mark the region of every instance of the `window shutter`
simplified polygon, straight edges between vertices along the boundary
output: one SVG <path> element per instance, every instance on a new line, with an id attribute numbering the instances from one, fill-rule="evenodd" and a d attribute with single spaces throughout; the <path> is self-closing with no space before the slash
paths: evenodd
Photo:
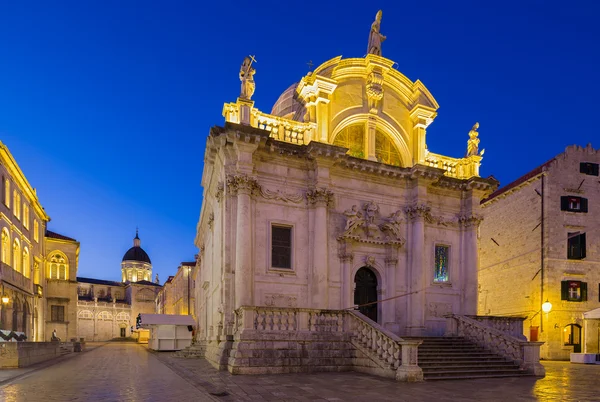
<path id="1" fill-rule="evenodd" d="M 581 198 L 581 212 L 588 212 L 588 200 L 585 198 Z"/>
<path id="2" fill-rule="evenodd" d="M 599 176 L 600 171 L 599 164 L 592 164 L 592 175 L 597 176 Z"/>
<path id="3" fill-rule="evenodd" d="M 565 211 L 569 210 L 568 206 L 569 198 L 568 196 L 561 196 L 561 210 Z"/>
<path id="4" fill-rule="evenodd" d="M 583 233 L 579 235 L 580 247 L 580 255 L 582 259 L 586 257 L 586 233 Z"/>
<path id="5" fill-rule="evenodd" d="M 580 285 L 581 297 L 581 301 L 587 301 L 587 283 L 583 282 L 581 282 Z"/>
<path id="6" fill-rule="evenodd" d="M 568 281 L 561 281 L 561 300 L 568 300 Z"/>

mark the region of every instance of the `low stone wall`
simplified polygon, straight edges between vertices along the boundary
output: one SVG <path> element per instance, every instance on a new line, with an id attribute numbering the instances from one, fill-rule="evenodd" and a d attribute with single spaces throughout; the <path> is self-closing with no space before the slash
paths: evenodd
<path id="1" fill-rule="evenodd" d="M 291 332 L 246 331 L 235 336 L 229 354 L 227 369 L 233 374 L 269 374 L 330 371 L 349 371 L 353 369 L 356 353 L 350 342 L 350 334 L 328 332 L 320 333 L 297 331 Z"/>
<path id="2" fill-rule="evenodd" d="M 57 342 L 5 342 L 0 344 L 0 368 L 20 368 L 29 366 L 41 362 L 53 359 L 60 356 L 60 344 Z"/>

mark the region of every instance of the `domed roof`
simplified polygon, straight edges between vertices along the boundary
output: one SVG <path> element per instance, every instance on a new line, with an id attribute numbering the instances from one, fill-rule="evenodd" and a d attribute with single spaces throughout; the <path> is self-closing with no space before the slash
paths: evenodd
<path id="1" fill-rule="evenodd" d="M 132 261 L 145 262 L 145 263 L 152 264 L 148 255 L 142 248 L 138 246 L 134 246 L 129 249 L 125 254 L 122 260 L 123 261 Z"/>
<path id="2" fill-rule="evenodd" d="M 138 232 L 136 228 L 136 235 L 134 239 L 134 246 L 129 249 L 125 254 L 122 261 L 133 261 L 142 262 L 152 264 L 148 255 L 141 247 L 141 241 L 138 235 Z"/>
<path id="3" fill-rule="evenodd" d="M 303 103 L 299 101 L 296 92 L 299 83 L 294 83 L 283 92 L 275 103 L 270 114 L 277 116 L 282 117 L 301 122 L 303 122 L 306 111 Z"/>

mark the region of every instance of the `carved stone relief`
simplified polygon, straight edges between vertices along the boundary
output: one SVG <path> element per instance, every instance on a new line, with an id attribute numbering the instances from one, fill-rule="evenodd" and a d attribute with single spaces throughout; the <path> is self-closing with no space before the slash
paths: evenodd
<path id="1" fill-rule="evenodd" d="M 393 212 L 389 217 L 382 220 L 379 216 L 380 207 L 374 202 L 370 201 L 363 205 L 361 209 L 365 212 L 361 212 L 357 206 L 353 204 L 352 208 L 343 212 L 346 217 L 346 224 L 343 232 L 338 239 L 349 239 L 357 241 L 380 244 L 391 244 L 404 245 L 405 239 L 400 236 L 401 231 L 400 228 L 401 220 L 399 216 L 400 211 Z"/>
<path id="2" fill-rule="evenodd" d="M 297 295 L 272 294 L 264 294 L 264 305 L 270 307 L 286 307 L 293 308 L 297 307 Z"/>
<path id="3" fill-rule="evenodd" d="M 327 206 L 332 205 L 334 193 L 329 190 L 325 188 L 315 188 L 317 189 L 312 189 L 307 192 L 307 199 L 310 204 L 317 204 L 321 203 Z"/>
<path id="4" fill-rule="evenodd" d="M 278 189 L 279 190 L 273 191 L 269 190 L 259 185 L 259 190 L 262 197 L 266 199 L 272 199 L 281 201 L 286 202 L 298 203 L 302 202 L 304 198 L 302 194 L 295 194 L 287 193 Z"/>
<path id="5" fill-rule="evenodd" d="M 429 302 L 427 308 L 427 316 L 433 318 L 443 318 L 447 314 L 452 314 L 452 304 L 450 303 L 433 302 Z"/>

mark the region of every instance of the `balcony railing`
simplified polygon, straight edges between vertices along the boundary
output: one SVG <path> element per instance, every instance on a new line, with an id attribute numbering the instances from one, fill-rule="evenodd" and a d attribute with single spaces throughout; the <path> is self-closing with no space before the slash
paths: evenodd
<path id="1" fill-rule="evenodd" d="M 0 263 L 0 279 L 4 282 L 9 284 L 26 292 L 33 295 L 34 294 L 33 283 L 32 279 L 26 277 L 21 273 L 16 271 L 10 266 L 4 263 Z"/>

